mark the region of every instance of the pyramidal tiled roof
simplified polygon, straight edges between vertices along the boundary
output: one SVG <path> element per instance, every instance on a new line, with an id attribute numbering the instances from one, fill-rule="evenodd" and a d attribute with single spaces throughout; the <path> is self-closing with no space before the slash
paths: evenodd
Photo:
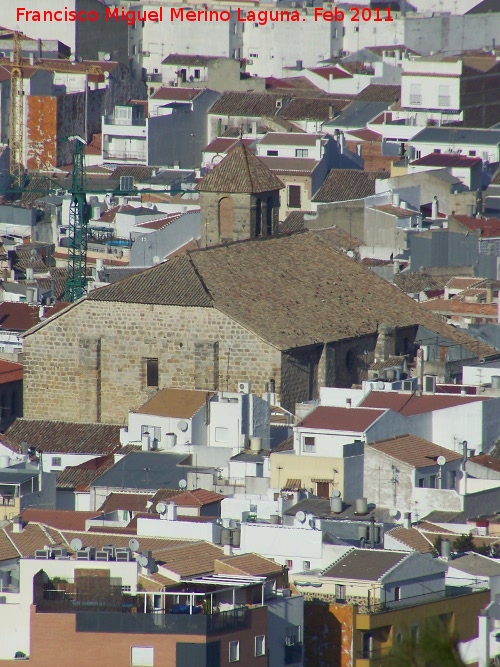
<path id="1" fill-rule="evenodd" d="M 198 185 L 198 190 L 206 192 L 236 193 L 255 194 L 284 188 L 284 184 L 271 172 L 269 168 L 241 142 L 229 154 L 208 173 Z"/>

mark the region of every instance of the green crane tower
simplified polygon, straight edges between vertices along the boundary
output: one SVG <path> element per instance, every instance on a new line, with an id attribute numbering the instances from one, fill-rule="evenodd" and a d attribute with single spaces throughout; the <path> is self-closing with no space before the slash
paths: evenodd
<path id="1" fill-rule="evenodd" d="M 72 176 L 71 201 L 69 217 L 68 271 L 65 288 L 65 300 L 72 303 L 85 295 L 87 286 L 87 247 L 88 225 L 90 218 L 90 208 L 86 200 L 87 184 L 86 180 L 85 153 L 86 142 L 79 136 L 72 136 L 67 140 L 75 140 L 74 162 Z"/>

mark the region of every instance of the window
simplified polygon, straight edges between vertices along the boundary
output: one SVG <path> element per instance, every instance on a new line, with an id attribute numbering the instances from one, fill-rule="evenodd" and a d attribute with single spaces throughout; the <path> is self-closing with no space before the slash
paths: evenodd
<path id="1" fill-rule="evenodd" d="M 303 452 L 315 453 L 315 437 L 311 436 L 305 436 L 303 442 Z"/>
<path id="2" fill-rule="evenodd" d="M 229 642 L 229 662 L 235 662 L 239 661 L 239 641 L 233 641 Z"/>
<path id="3" fill-rule="evenodd" d="M 195 69 L 194 72 L 194 79 L 200 79 L 200 71 L 199 69 Z"/>
<path id="4" fill-rule="evenodd" d="M 430 478 L 430 483 L 429 487 L 434 489 L 437 488 L 437 475 L 431 475 Z"/>
<path id="5" fill-rule="evenodd" d="M 286 563 L 286 567 L 290 569 L 293 567 L 293 560 L 287 560 Z"/>
<path id="6" fill-rule="evenodd" d="M 422 105 L 422 92 L 420 84 L 410 84 L 410 105 Z"/>
<path id="7" fill-rule="evenodd" d="M 131 649 L 131 661 L 130 663 L 132 667 L 154 667 L 154 647 L 132 646 Z"/>
<path id="8" fill-rule="evenodd" d="M 449 471 L 448 476 L 449 476 L 448 481 L 448 488 L 451 489 L 455 489 L 456 485 L 456 471 Z"/>
<path id="9" fill-rule="evenodd" d="M 310 561 L 303 561 L 303 569 L 306 570 L 310 570 L 311 564 L 310 566 Z"/>
<path id="10" fill-rule="evenodd" d="M 468 155 L 472 157 L 475 157 L 476 155 L 476 151 L 474 150 L 470 150 L 469 152 L 468 150 Z"/>
<path id="11" fill-rule="evenodd" d="M 52 457 L 52 464 L 51 462 L 52 467 L 61 467 L 62 465 L 62 461 L 61 457 Z"/>
<path id="12" fill-rule="evenodd" d="M 424 488 L 425 486 L 425 478 L 419 478 L 418 481 L 418 487 L 420 488 Z"/>
<path id="13" fill-rule="evenodd" d="M 396 601 L 400 601 L 401 597 L 401 589 L 398 585 L 394 590 L 394 600 Z"/>
<path id="14" fill-rule="evenodd" d="M 448 85 L 439 85 L 438 100 L 438 105 L 444 107 L 450 107 L 450 91 Z"/>
<path id="15" fill-rule="evenodd" d="M 158 387 L 159 372 L 158 365 L 158 358 L 151 358 L 146 360 L 146 382 L 148 387 Z"/>
<path id="16" fill-rule="evenodd" d="M 336 584 L 335 587 L 335 594 L 336 602 L 345 602 L 346 598 L 346 586 L 341 584 Z"/>
<path id="17" fill-rule="evenodd" d="M 301 204 L 301 189 L 300 185 L 288 185 L 288 206 L 292 208 L 300 208 Z"/>
<path id="18" fill-rule="evenodd" d="M 433 149 L 433 153 L 440 154 L 441 154 L 441 149 L 435 148 Z"/>
<path id="19" fill-rule="evenodd" d="M 255 636 L 255 656 L 264 656 L 265 654 L 265 635 Z"/>
<path id="20" fill-rule="evenodd" d="M 295 152 L 295 157 L 299 157 L 306 158 L 308 157 L 308 149 L 296 149 Z"/>
<path id="21" fill-rule="evenodd" d="M 267 150 L 267 156 L 277 156 L 279 155 L 278 150 Z"/>

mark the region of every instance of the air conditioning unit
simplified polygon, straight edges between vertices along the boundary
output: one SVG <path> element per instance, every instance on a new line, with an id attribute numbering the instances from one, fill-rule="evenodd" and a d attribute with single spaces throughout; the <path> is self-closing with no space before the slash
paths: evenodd
<path id="1" fill-rule="evenodd" d="M 97 552 L 96 550 L 95 560 L 98 561 L 107 561 L 111 560 L 111 555 L 109 551 L 107 550 L 98 550 Z"/>
<path id="2" fill-rule="evenodd" d="M 142 51 L 142 56 L 144 57 L 148 57 L 150 56 L 150 52 L 148 51 Z"/>
<path id="3" fill-rule="evenodd" d="M 117 562 L 129 562 L 133 560 L 131 552 L 129 550 L 125 551 L 116 551 L 116 553 L 115 557 Z"/>
<path id="4" fill-rule="evenodd" d="M 36 550 L 35 553 L 35 559 L 49 559 L 50 557 L 50 552 L 45 550 Z"/>
<path id="5" fill-rule="evenodd" d="M 251 384 L 248 382 L 238 382 L 238 392 L 240 393 L 249 394 L 251 389 Z"/>
<path id="6" fill-rule="evenodd" d="M 51 549 L 52 557 L 58 559 L 63 559 L 67 557 L 68 555 L 67 549 L 63 547 L 59 548 L 53 548 Z"/>
<path id="7" fill-rule="evenodd" d="M 410 380 L 404 380 L 402 383 L 402 390 L 405 391 L 412 391 L 413 387 L 413 382 Z"/>
<path id="8" fill-rule="evenodd" d="M 435 393 L 436 389 L 436 376 L 426 375 L 428 376 L 424 376 L 424 386 L 423 388 L 425 393 Z"/>

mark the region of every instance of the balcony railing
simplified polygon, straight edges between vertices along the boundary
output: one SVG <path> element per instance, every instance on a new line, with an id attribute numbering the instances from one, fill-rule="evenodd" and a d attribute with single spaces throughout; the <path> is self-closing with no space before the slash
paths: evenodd
<path id="1" fill-rule="evenodd" d="M 300 642 L 292 645 L 285 645 L 285 652 L 284 665 L 291 665 L 302 661 L 303 651 L 303 646 Z"/>
<path id="2" fill-rule="evenodd" d="M 105 116 L 103 125 L 126 126 L 146 126 L 146 119 L 118 119 L 113 116 Z"/>
<path id="3" fill-rule="evenodd" d="M 147 157 L 145 152 L 135 151 L 123 151 L 103 150 L 103 159 L 112 160 L 142 161 L 146 161 Z"/>

